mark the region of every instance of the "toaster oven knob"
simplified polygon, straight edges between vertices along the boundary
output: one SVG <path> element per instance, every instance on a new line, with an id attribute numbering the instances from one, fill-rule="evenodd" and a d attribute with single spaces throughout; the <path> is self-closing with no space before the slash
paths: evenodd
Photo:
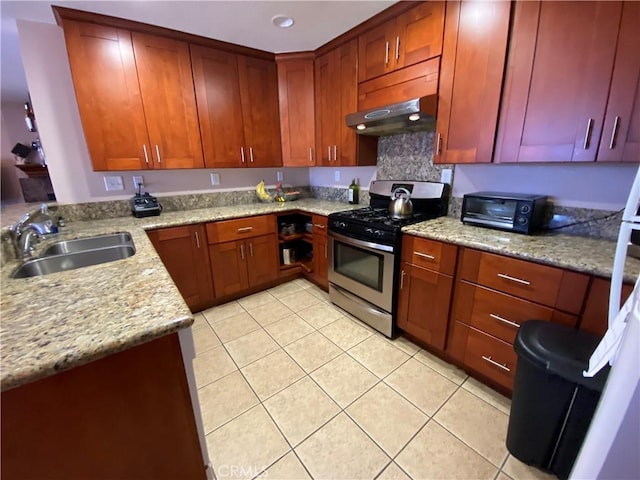
<path id="1" fill-rule="evenodd" d="M 528 219 L 526 217 L 520 216 L 517 220 L 520 225 L 526 225 L 528 223 Z"/>
<path id="2" fill-rule="evenodd" d="M 522 214 L 526 214 L 530 212 L 531 208 L 529 205 L 522 205 L 520 209 L 520 210 Z"/>

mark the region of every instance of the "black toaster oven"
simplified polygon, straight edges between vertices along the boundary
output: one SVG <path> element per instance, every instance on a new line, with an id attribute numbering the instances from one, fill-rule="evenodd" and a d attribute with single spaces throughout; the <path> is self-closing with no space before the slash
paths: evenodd
<path id="1" fill-rule="evenodd" d="M 477 192 L 464 195 L 462 208 L 461 221 L 466 224 L 528 234 L 542 227 L 547 196 L 537 195 L 497 192 Z"/>

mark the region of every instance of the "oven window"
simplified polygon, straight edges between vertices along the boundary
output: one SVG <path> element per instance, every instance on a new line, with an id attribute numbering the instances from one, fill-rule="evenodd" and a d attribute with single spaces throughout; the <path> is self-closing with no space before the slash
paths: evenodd
<path id="1" fill-rule="evenodd" d="M 351 279 L 376 290 L 382 292 L 384 259 L 383 255 L 334 241 L 334 261 L 333 270 Z"/>

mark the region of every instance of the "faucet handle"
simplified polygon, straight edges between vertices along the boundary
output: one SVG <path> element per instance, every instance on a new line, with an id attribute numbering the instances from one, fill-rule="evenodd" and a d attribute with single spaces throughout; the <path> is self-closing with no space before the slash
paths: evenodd
<path id="1" fill-rule="evenodd" d="M 15 233 L 19 233 L 20 232 L 20 228 L 30 219 L 31 215 L 30 213 L 25 213 L 21 218 L 21 219 L 10 227 L 10 230 Z"/>

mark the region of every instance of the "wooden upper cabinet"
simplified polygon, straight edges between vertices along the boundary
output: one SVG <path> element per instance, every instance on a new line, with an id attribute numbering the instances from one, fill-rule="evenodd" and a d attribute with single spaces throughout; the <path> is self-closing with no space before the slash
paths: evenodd
<path id="1" fill-rule="evenodd" d="M 115 170 L 140 170 L 152 166 L 145 160 L 144 147 L 149 152 L 150 145 L 139 87 L 130 31 L 88 23 L 66 20 L 64 24 L 64 32 L 79 111 L 94 170 L 98 171 Z"/>
<path id="2" fill-rule="evenodd" d="M 243 167 L 241 150 L 244 146 L 244 130 L 240 100 L 240 85 L 238 77 L 237 55 L 219 50 L 198 46 L 190 45 L 191 55 L 198 110 L 206 168 Z"/>
<path id="3" fill-rule="evenodd" d="M 194 89 L 189 48 L 186 43 L 167 38 L 133 32 L 132 36 L 140 86 L 146 117 L 152 154 L 155 168 L 203 168 L 204 164 Z"/>
<path id="4" fill-rule="evenodd" d="M 442 54 L 442 40 L 444 22 L 445 2 L 430 1 L 424 2 L 393 19 L 361 35 L 358 39 L 359 70 L 358 81 L 362 82 L 404 67 L 412 65 Z"/>
<path id="5" fill-rule="evenodd" d="M 491 162 L 492 158 L 507 46 L 511 3 L 502 1 L 448 1 L 447 5 L 444 44 L 441 62 L 436 133 L 436 148 L 433 163 L 468 163 Z"/>
<path id="6" fill-rule="evenodd" d="M 335 58 L 335 51 L 332 51 L 317 58 L 315 62 L 316 106 L 316 165 L 329 166 L 333 157 L 332 151 L 333 145 L 337 145 L 338 141 L 337 138 L 338 116 L 336 106 L 339 101 L 339 91 L 334 87 L 335 83 L 335 73 L 338 68 Z"/>
<path id="7" fill-rule="evenodd" d="M 603 129 L 603 124 L 613 67 L 623 2 L 539 2 L 529 1 L 514 3 L 514 18 L 506 74 L 505 89 L 500 115 L 494 162 L 595 161 Z"/>
<path id="8" fill-rule="evenodd" d="M 238 66 L 245 139 L 245 161 L 248 167 L 269 167 L 282 165 L 282 154 L 281 147 L 277 75 L 276 63 L 272 61 L 238 55 Z"/>
<path id="9" fill-rule="evenodd" d="M 283 166 L 298 167 L 314 166 L 316 162 L 316 154 L 314 146 L 315 138 L 314 58 L 312 52 L 301 58 L 297 56 L 290 57 L 284 56 L 277 58 L 278 80 L 278 88 L 280 107 L 280 129 L 282 144 Z"/>
<path id="10" fill-rule="evenodd" d="M 623 5 L 622 17 L 611 85 L 600 146 L 597 157 L 597 161 L 612 161 L 635 162 L 640 161 L 640 55 L 637 50 L 640 43 L 640 2 L 626 1 Z"/>

